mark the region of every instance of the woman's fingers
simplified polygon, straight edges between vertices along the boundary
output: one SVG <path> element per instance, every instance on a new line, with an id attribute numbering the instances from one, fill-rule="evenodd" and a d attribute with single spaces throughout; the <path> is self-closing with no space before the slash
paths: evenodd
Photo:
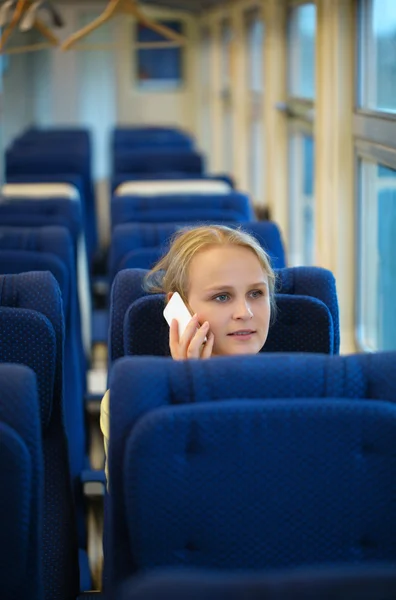
<path id="1" fill-rule="evenodd" d="M 200 328 L 198 318 L 195 314 L 179 339 L 179 335 L 178 322 L 173 318 L 170 328 L 169 341 L 172 358 L 181 360 L 189 358 L 209 358 L 212 352 L 214 339 L 213 334 L 209 333 L 209 323 L 205 322 Z M 204 339 L 207 338 L 206 344 Z"/>
<path id="2" fill-rule="evenodd" d="M 169 343 L 171 354 L 174 359 L 179 359 L 179 336 L 178 323 L 176 319 L 173 319 L 170 326 L 169 337 Z"/>
<path id="3" fill-rule="evenodd" d="M 201 349 L 205 339 L 207 336 L 209 329 L 209 324 L 206 320 L 202 325 L 195 333 L 188 346 L 187 351 L 187 358 L 199 358 L 201 355 Z"/>
<path id="4" fill-rule="evenodd" d="M 170 346 L 171 354 L 174 359 L 184 359 L 188 357 L 188 349 L 199 325 L 197 315 L 194 315 L 187 326 L 181 337 L 179 339 L 179 329 L 177 320 L 173 318 L 170 329 Z"/>
<path id="5" fill-rule="evenodd" d="M 207 341 L 204 345 L 201 356 L 202 359 L 206 359 L 211 358 L 213 349 L 214 341 L 214 333 L 210 332 L 207 337 Z"/>
<path id="6" fill-rule="evenodd" d="M 186 357 L 188 348 L 196 332 L 198 327 L 199 327 L 198 316 L 195 314 L 192 318 L 188 324 L 179 340 L 179 345 L 184 357 Z"/>

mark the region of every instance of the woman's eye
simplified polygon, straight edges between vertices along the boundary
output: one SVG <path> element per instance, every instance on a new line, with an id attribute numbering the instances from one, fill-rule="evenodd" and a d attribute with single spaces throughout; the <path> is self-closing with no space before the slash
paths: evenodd
<path id="1" fill-rule="evenodd" d="M 228 294 L 221 294 L 217 296 L 214 299 L 218 302 L 222 303 L 227 301 L 229 297 Z"/>
<path id="2" fill-rule="evenodd" d="M 263 296 L 264 294 L 262 290 L 253 290 L 250 294 L 252 298 L 257 298 Z"/>

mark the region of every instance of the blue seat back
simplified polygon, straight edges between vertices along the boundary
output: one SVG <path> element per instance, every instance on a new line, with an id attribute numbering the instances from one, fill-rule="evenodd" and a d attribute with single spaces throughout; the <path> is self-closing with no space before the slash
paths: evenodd
<path id="1" fill-rule="evenodd" d="M 70 463 L 73 478 L 78 478 L 84 466 L 86 445 L 83 398 L 86 390 L 86 364 L 81 335 L 81 321 L 79 313 L 76 283 L 75 262 L 71 237 L 66 228 L 54 227 L 32 229 L 26 228 L 10 228 L 0 227 L 0 274 L 20 273 L 31 271 L 50 271 L 57 281 L 61 292 L 65 325 L 64 370 L 65 374 L 64 395 L 65 422 L 69 441 Z"/>
<path id="2" fill-rule="evenodd" d="M 89 358 L 91 350 L 91 324 L 92 314 L 90 290 L 90 282 L 88 268 L 88 258 L 83 233 L 81 209 L 81 204 L 70 199 L 52 198 L 46 198 L 42 200 L 14 198 L 10 199 L 0 198 L 0 222 L 2 226 L 25 227 L 29 228 L 56 225 L 67 228 L 72 235 L 76 265 L 78 293 L 80 312 L 80 317 L 85 355 Z"/>
<path id="3" fill-rule="evenodd" d="M 172 148 L 168 149 L 164 148 L 140 148 L 135 149 L 119 149 L 113 156 L 113 175 L 137 173 L 143 174 L 154 173 L 180 172 L 191 174 L 203 174 L 205 170 L 205 162 L 203 157 L 198 151 L 179 148 Z"/>
<path id="4" fill-rule="evenodd" d="M 261 352 L 313 352 L 329 354 L 333 354 L 333 324 L 330 312 L 327 306 L 318 299 L 302 296 L 277 295 L 276 300 L 278 311 L 278 317 L 270 328 L 267 340 Z M 169 356 L 169 328 L 163 316 L 163 311 L 165 304 L 165 295 L 159 294 L 140 298 L 130 305 L 125 315 L 123 331 L 124 355 L 142 355 Z"/>
<path id="5" fill-rule="evenodd" d="M 376 560 L 396 561 L 396 459 L 394 449 L 396 421 L 394 364 L 396 353 L 332 357 L 320 355 L 261 355 L 250 357 L 221 357 L 206 361 L 180 361 L 151 357 L 123 358 L 113 367 L 110 380 L 110 478 L 112 549 L 107 549 L 105 558 L 110 561 L 110 580 L 117 583 L 135 571 L 172 566 L 238 569 L 300 566 L 340 562 L 353 564 Z"/>
<path id="6" fill-rule="evenodd" d="M 331 345 L 333 353 L 339 353 L 339 323 L 337 295 L 334 277 L 330 271 L 316 267 L 297 267 L 283 269 L 276 271 L 277 277 L 277 287 L 278 295 L 307 296 L 319 300 L 329 309 L 332 322 L 333 340 Z M 110 363 L 124 355 L 124 321 L 127 310 L 133 302 L 147 295 L 147 293 L 143 287 L 143 280 L 148 271 L 141 269 L 130 269 L 119 272 L 114 280 L 111 292 L 110 307 L 109 346 L 109 357 Z M 294 312 L 289 315 L 289 327 L 298 326 L 298 313 Z"/>
<path id="7" fill-rule="evenodd" d="M 237 192 L 232 192 L 228 194 L 216 195 L 189 195 L 167 196 L 114 196 L 111 203 L 111 209 L 112 227 L 125 223 L 133 222 L 138 223 L 163 223 L 204 222 L 208 223 L 230 221 L 243 222 L 255 220 L 252 202 L 247 195 Z"/>
<path id="8" fill-rule="evenodd" d="M 14 181 L 22 176 L 28 178 L 41 176 L 43 181 L 49 181 L 49 177 L 55 177 L 55 181 L 62 182 L 70 178 L 74 179 L 79 178 L 82 183 L 83 191 L 81 202 L 83 206 L 84 224 L 89 255 L 92 256 L 97 244 L 97 230 L 95 206 L 95 195 L 91 171 L 91 157 L 84 144 L 71 147 L 60 142 L 51 142 L 50 145 L 44 144 L 13 147 L 7 150 L 5 160 L 7 182 Z"/>
<path id="9" fill-rule="evenodd" d="M 109 600 L 198 600 L 271 600 L 354 600 L 393 600 L 396 594 L 396 571 L 394 563 L 379 563 L 375 562 L 357 566 L 341 565 L 325 567 L 276 570 L 264 570 L 260 572 L 242 571 L 225 572 L 208 569 L 165 569 L 130 579 L 112 592 Z"/>
<path id="10" fill-rule="evenodd" d="M 111 243 L 109 259 L 109 265 L 110 281 L 112 281 L 119 270 L 130 268 L 137 268 L 150 269 L 168 249 L 172 236 L 180 229 L 190 224 L 184 223 L 179 224 L 173 223 L 143 223 L 128 223 L 114 227 Z M 242 225 L 238 223 L 227 223 L 231 227 L 239 227 L 255 236 L 269 255 L 273 268 L 284 268 L 286 265 L 285 252 L 280 231 L 275 223 L 268 221 L 259 221 L 255 222 L 247 222 Z"/>
<path id="11" fill-rule="evenodd" d="M 0 275 L 0 362 L 16 362 L 30 367 L 36 372 L 39 395 L 45 475 L 44 502 L 44 523 L 42 534 L 44 557 L 44 581 L 46 598 L 74 597 L 78 590 L 77 534 L 72 485 L 70 473 L 67 439 L 64 422 L 63 389 L 63 337 L 64 325 L 60 290 L 53 276 L 47 272 L 32 272 L 16 275 Z"/>
<path id="12" fill-rule="evenodd" d="M 17 600 L 43 600 L 43 580 L 42 576 L 43 546 L 42 542 L 44 481 L 43 476 L 43 460 L 36 378 L 33 372 L 25 366 L 6 364 L 0 364 L 0 478 L 1 482 L 0 511 L 1 548 L 0 553 L 0 576 L 2 597 Z"/>
<path id="13" fill-rule="evenodd" d="M 128 149 L 167 148 L 194 149 L 194 140 L 191 135 L 179 129 L 167 127 L 153 126 L 136 126 L 132 127 L 118 127 L 113 130 L 111 143 L 114 153 L 124 148 Z"/>
<path id="14" fill-rule="evenodd" d="M 7 225 L 25 227 L 37 227 L 55 225 L 66 227 L 70 232 L 76 245 L 79 236 L 82 230 L 82 217 L 80 204 L 69 199 L 53 198 L 42 200 L 18 198 L 8 199 L 4 197 L 0 199 L 0 222 L 2 226 Z"/>

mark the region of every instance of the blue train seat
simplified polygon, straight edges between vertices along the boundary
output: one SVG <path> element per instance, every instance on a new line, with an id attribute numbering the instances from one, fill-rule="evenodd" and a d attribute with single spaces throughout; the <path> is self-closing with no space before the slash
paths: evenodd
<path id="1" fill-rule="evenodd" d="M 117 151 L 113 156 L 113 176 L 123 174 L 137 173 L 141 174 L 156 173 L 185 173 L 197 175 L 202 175 L 205 171 L 205 162 L 203 156 L 198 152 L 193 150 L 174 148 L 165 149 L 157 148 L 135 149 L 123 149 Z"/>
<path id="2" fill-rule="evenodd" d="M 234 571 L 229 573 L 208 569 L 166 569 L 131 578 L 109 594 L 109 600 L 203 600 L 278 600 L 352 600 L 393 600 L 396 595 L 396 571 L 394 563 L 368 563 L 363 566 L 338 566 L 275 570 L 265 570 L 260 572 Z"/>
<path id="3" fill-rule="evenodd" d="M 43 547 L 43 574 L 46 600 L 76 596 L 79 589 L 78 574 L 78 549 L 77 524 L 74 506 L 72 483 L 70 473 L 67 439 L 64 422 L 63 389 L 63 328 L 62 301 L 59 288 L 53 276 L 47 272 L 34 272 L 15 275 L 0 275 L 0 362 L 16 362 L 30 367 L 36 374 L 38 387 L 41 421 L 41 432 L 44 460 L 44 524 L 41 532 Z"/>
<path id="4" fill-rule="evenodd" d="M 339 317 L 336 287 L 334 277 L 330 271 L 316 267 L 294 267 L 276 271 L 277 279 L 277 292 L 281 295 L 306 296 L 321 301 L 328 309 L 331 316 L 333 335 L 332 350 L 336 355 L 339 351 Z M 124 333 L 123 329 L 125 316 L 131 304 L 137 300 L 147 295 L 143 287 L 143 280 L 148 271 L 141 269 L 128 269 L 118 273 L 114 280 L 111 291 L 110 310 L 109 343 L 109 359 L 110 363 L 124 355 Z M 290 327 L 298 326 L 298 316 L 295 312 L 288 323 Z"/>
<path id="5" fill-rule="evenodd" d="M 332 317 L 328 308 L 322 301 L 312 297 L 292 295 L 277 295 L 276 300 L 278 315 L 275 321 L 270 327 L 267 340 L 261 352 L 313 352 L 329 354 L 334 354 L 333 342 L 334 338 Z M 163 316 L 163 311 L 165 304 L 165 294 L 156 294 L 143 297 L 132 303 L 127 310 L 123 324 L 123 333 L 124 355 L 170 356 L 169 343 L 169 328 Z"/>
<path id="6" fill-rule="evenodd" d="M 1 541 L 0 576 L 2 597 L 17 600 L 43 600 L 44 594 L 42 565 L 43 557 L 43 499 L 44 493 L 43 458 L 36 376 L 30 369 L 24 366 L 12 364 L 0 364 L 0 472 L 1 488 L 0 501 Z"/>
<path id="7" fill-rule="evenodd" d="M 280 354 L 243 357 L 218 357 L 208 361 L 181 361 L 152 357 L 123 358 L 114 365 L 110 378 L 110 439 L 109 460 L 110 486 L 109 545 L 105 549 L 110 584 L 118 583 L 135 572 L 162 567 L 202 567 L 222 569 L 261 569 L 336 564 L 355 565 L 377 560 L 394 562 L 396 558 L 396 463 L 394 448 L 396 429 L 394 353 L 370 355 L 334 356 L 299 354 Z"/>
<path id="8" fill-rule="evenodd" d="M 70 464 L 73 478 L 79 478 L 82 470 L 86 467 L 85 460 L 86 448 L 84 414 L 84 398 L 86 390 L 86 372 L 87 366 L 81 338 L 81 319 L 79 313 L 76 285 L 75 265 L 72 241 L 68 230 L 60 227 L 26 228 L 14 228 L 0 227 L 0 273 L 4 274 L 21 273 L 29 271 L 49 271 L 54 275 L 61 291 L 65 324 L 64 341 L 64 369 L 65 373 L 64 396 L 65 424 L 69 442 Z"/>
<path id="9" fill-rule="evenodd" d="M 0 222 L 2 226 L 25 227 L 29 228 L 56 225 L 67 228 L 72 235 L 74 246 L 74 254 L 76 263 L 78 298 L 80 309 L 83 343 L 87 362 L 90 358 L 92 334 L 92 314 L 88 260 L 82 226 L 81 206 L 79 202 L 72 198 L 44 197 L 38 199 L 34 196 L 21 198 L 13 197 L 0 197 Z"/>
<path id="10" fill-rule="evenodd" d="M 11 181 L 14 177 L 27 176 L 36 176 L 40 175 L 45 179 L 48 175 L 55 176 L 60 183 L 66 177 L 80 177 L 83 185 L 83 194 L 82 201 L 84 205 L 85 227 L 87 242 L 87 250 L 91 259 L 97 246 L 97 226 L 96 221 L 95 198 L 91 169 L 91 156 L 85 144 L 77 143 L 70 144 L 55 140 L 55 141 L 32 143 L 32 145 L 13 146 L 6 151 L 5 161 L 6 173 L 6 181 Z"/>
<path id="11" fill-rule="evenodd" d="M 154 126 L 131 126 L 127 127 L 118 127 L 113 130 L 111 140 L 111 145 L 113 153 L 125 149 L 175 148 L 187 150 L 193 150 L 195 143 L 193 137 L 189 134 L 177 128 Z"/>
<path id="12" fill-rule="evenodd" d="M 150 224 L 128 223 L 114 227 L 109 254 L 109 277 L 111 282 L 119 270 L 130 268 L 137 268 L 150 269 L 168 249 L 171 238 L 178 229 L 191 225 L 187 223 L 154 223 Z M 270 221 L 255 221 L 257 222 L 231 223 L 226 224 L 231 227 L 239 227 L 252 234 L 259 240 L 260 244 L 269 254 L 273 268 L 282 268 L 286 267 L 285 251 L 280 231 L 277 225 Z"/>
<path id="13" fill-rule="evenodd" d="M 206 195 L 144 196 L 113 196 L 111 203 L 111 213 L 112 229 L 117 225 L 130 222 L 154 223 L 201 222 L 238 221 L 242 222 L 255 220 L 253 207 L 250 199 L 247 195 L 237 192 L 223 195 Z"/>

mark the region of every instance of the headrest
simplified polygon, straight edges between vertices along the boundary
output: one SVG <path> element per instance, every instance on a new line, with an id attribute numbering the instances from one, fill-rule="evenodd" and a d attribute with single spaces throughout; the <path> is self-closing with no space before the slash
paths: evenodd
<path id="1" fill-rule="evenodd" d="M 77 189 L 73 186 L 69 184 L 59 183 L 26 183 L 26 184 L 10 183 L 3 185 L 1 192 L 3 196 L 10 198 L 22 198 L 27 199 L 31 198 L 38 199 L 43 199 L 59 197 L 60 198 L 68 198 L 74 200 L 79 200 L 79 194 Z"/>
<path id="2" fill-rule="evenodd" d="M 171 240 L 174 234 L 183 227 L 198 226 L 200 223 L 124 223 L 116 226 L 113 231 L 112 242 L 109 257 L 109 269 L 111 282 L 119 270 L 129 268 L 139 268 L 150 269 L 168 249 Z M 265 221 L 238 223 L 224 221 L 220 224 L 236 228 L 240 228 L 254 236 L 270 256 L 273 268 L 285 268 L 285 252 L 280 231 L 277 225 L 270 221 Z"/>
<path id="3" fill-rule="evenodd" d="M 54 276 L 61 292 L 62 297 L 64 314 L 67 315 L 69 310 L 70 296 L 70 275 L 66 264 L 57 256 L 48 252 L 41 252 L 22 250 L 3 250 L 1 247 L 1 237 L 0 239 L 0 273 L 3 275 L 21 274 L 22 273 L 48 271 Z"/>
<path id="4" fill-rule="evenodd" d="M 6 225 L 10 225 L 14 227 L 39 227 L 53 225 L 61 226 L 67 228 L 71 233 L 75 242 L 82 229 L 82 210 L 80 202 L 73 201 L 69 199 L 51 198 L 40 200 L 36 198 L 26 199 L 0 197 L 0 220 L 1 226 Z"/>
<path id="5" fill-rule="evenodd" d="M 116 188 L 115 195 L 119 196 L 130 195 L 146 196 L 166 194 L 164 195 L 177 194 L 222 194 L 229 193 L 231 188 L 226 182 L 212 180 L 179 180 L 145 181 L 125 182 Z"/>
<path id="6" fill-rule="evenodd" d="M 25 365 L 32 369 L 36 375 L 42 431 L 44 435 L 50 423 L 52 414 L 57 350 L 55 333 L 51 323 L 43 314 L 34 310 L 14 307 L 4 307 L 3 298 L 1 298 L 0 315 L 0 330 L 1 334 L 0 355 L 0 361 Z"/>
<path id="7" fill-rule="evenodd" d="M 224 221 L 249 221 L 254 220 L 254 213 L 251 201 L 247 195 L 236 192 L 232 192 L 228 194 L 211 196 L 207 195 L 148 196 L 117 196 L 113 197 L 111 205 L 112 227 L 125 222 L 160 223 L 205 222 L 209 224 Z"/>
<path id="8" fill-rule="evenodd" d="M 114 154 L 114 172 L 118 174 L 121 173 L 147 173 L 154 172 L 161 173 L 169 171 L 181 171 L 200 174 L 204 172 L 205 164 L 203 156 L 199 153 L 192 150 L 173 148 L 165 149 L 155 147 L 151 149 L 144 148 L 133 150 L 123 148 Z"/>
<path id="9" fill-rule="evenodd" d="M 333 354 L 333 324 L 329 310 L 320 300 L 302 296 L 291 296 L 277 295 L 276 300 L 278 314 L 274 323 L 270 328 L 267 340 L 261 352 L 304 352 Z M 140 355 L 169 356 L 169 328 L 162 314 L 165 304 L 165 294 L 156 294 L 138 299 L 130 306 L 125 315 L 123 332 L 124 340 L 124 355 Z"/>

